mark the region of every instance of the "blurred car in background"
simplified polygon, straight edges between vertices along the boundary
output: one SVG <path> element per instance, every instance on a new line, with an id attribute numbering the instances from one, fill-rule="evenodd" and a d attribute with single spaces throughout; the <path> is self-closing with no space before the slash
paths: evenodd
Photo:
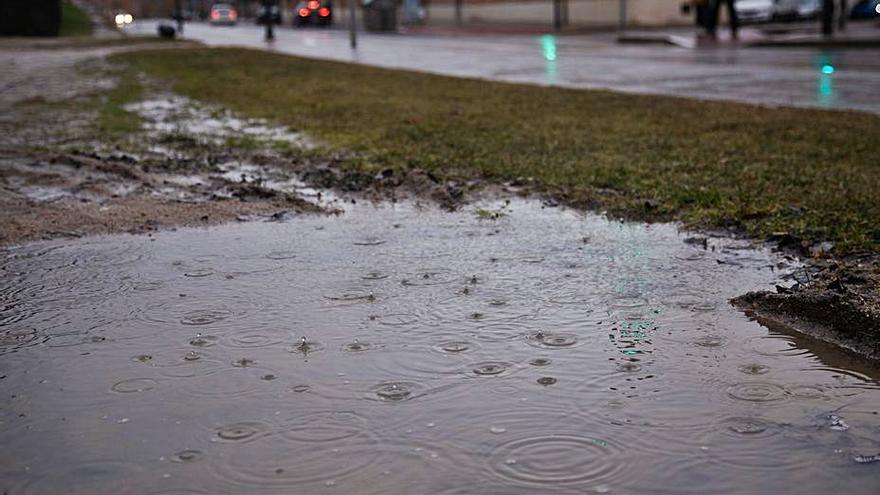
<path id="1" fill-rule="evenodd" d="M 295 14 L 293 23 L 295 27 L 304 27 L 310 25 L 326 27 L 331 25 L 333 13 L 332 3 L 328 0 L 310 0 L 298 2 L 294 11 Z"/>
<path id="2" fill-rule="evenodd" d="M 117 12 L 114 17 L 114 22 L 117 28 L 121 29 L 129 25 L 133 22 L 133 17 L 130 13 L 124 12 Z"/>
<path id="3" fill-rule="evenodd" d="M 822 0 L 801 0 L 798 7 L 797 14 L 797 18 L 807 20 L 818 19 L 822 11 Z"/>
<path id="4" fill-rule="evenodd" d="M 734 4 L 739 22 L 744 24 L 753 23 L 768 22 L 772 20 L 774 15 L 774 0 L 736 0 Z"/>
<path id="5" fill-rule="evenodd" d="M 863 19 L 880 18 L 880 0 L 862 0 L 854 5 L 851 11 L 850 16 L 851 19 Z"/>
<path id="6" fill-rule="evenodd" d="M 800 6 L 802 0 L 773 0 L 772 16 L 772 20 L 777 21 L 788 21 L 797 19 Z"/>
<path id="7" fill-rule="evenodd" d="M 238 18 L 238 13 L 233 6 L 223 3 L 216 3 L 211 7 L 210 16 L 210 25 L 236 25 Z"/>
<path id="8" fill-rule="evenodd" d="M 263 25 L 270 21 L 274 24 L 282 24 L 282 16 L 279 7 L 275 4 L 271 5 L 268 9 L 261 3 L 256 12 L 256 24 Z"/>
<path id="9" fill-rule="evenodd" d="M 806 19 L 816 19 L 821 13 L 822 5 L 821 0 L 735 0 L 735 7 L 739 19 L 743 24 L 782 21 L 790 21 Z"/>

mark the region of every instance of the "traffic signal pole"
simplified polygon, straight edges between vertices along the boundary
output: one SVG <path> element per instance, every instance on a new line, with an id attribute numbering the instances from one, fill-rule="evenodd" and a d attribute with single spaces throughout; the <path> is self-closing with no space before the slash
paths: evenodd
<path id="1" fill-rule="evenodd" d="M 561 0 L 553 0 L 553 24 L 554 30 L 559 31 L 562 27 L 562 13 Z"/>
<path id="2" fill-rule="evenodd" d="M 275 0 L 263 0 L 263 6 L 264 8 L 263 12 L 265 17 L 264 19 L 266 28 L 265 29 L 265 41 L 273 41 L 275 37 L 273 28 L 274 20 L 271 7 L 275 5 Z"/>
<path id="3" fill-rule="evenodd" d="M 822 5 L 822 14 L 821 18 L 822 24 L 822 34 L 825 36 L 830 36 L 833 34 L 834 24 L 834 0 L 823 0 Z"/>
<path id="4" fill-rule="evenodd" d="M 356 0 L 347 0 L 349 7 L 349 29 L 350 47 L 355 50 L 357 46 L 356 31 Z"/>
<path id="5" fill-rule="evenodd" d="M 181 0 L 175 0 L 174 15 L 176 22 L 177 35 L 182 37 L 183 33 L 184 25 L 183 13 L 181 4 Z"/>

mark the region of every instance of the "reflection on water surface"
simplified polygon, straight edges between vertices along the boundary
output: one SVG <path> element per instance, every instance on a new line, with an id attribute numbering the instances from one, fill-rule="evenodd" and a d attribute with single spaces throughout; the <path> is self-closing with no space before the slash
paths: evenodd
<path id="1" fill-rule="evenodd" d="M 162 233 L 149 237 L 117 236 L 34 244 L 2 251 L 0 293 L 1 487 L 9 494 L 124 493 L 719 493 L 877 493 L 880 463 L 865 462 L 880 452 L 880 393 L 877 369 L 779 328 L 768 329 L 726 304 L 728 298 L 751 289 L 772 287 L 787 262 L 736 241 L 709 240 L 709 249 L 689 242 L 671 225 L 625 224 L 515 201 L 508 216 L 480 221 L 472 212 L 447 213 L 406 205 L 355 208 L 340 217 L 312 217 Z"/>

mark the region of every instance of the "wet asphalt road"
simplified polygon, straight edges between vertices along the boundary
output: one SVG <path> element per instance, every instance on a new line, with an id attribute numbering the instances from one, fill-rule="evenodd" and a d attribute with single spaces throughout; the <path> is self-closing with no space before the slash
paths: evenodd
<path id="1" fill-rule="evenodd" d="M 271 49 L 290 54 L 466 77 L 578 88 L 601 88 L 627 92 L 670 95 L 697 98 L 733 100 L 760 104 L 860 110 L 880 114 L 880 49 L 827 50 L 815 48 L 747 48 L 693 49 L 663 46 L 622 46 L 614 43 L 610 35 L 575 36 L 527 35 L 438 35 L 394 34 L 384 35 L 360 33 L 358 50 L 350 49 L 347 31 L 340 29 L 313 29 L 297 30 L 287 27 L 277 29 L 275 43 L 267 44 L 263 39 L 261 27 L 249 24 L 232 27 L 212 27 L 206 24 L 194 23 L 186 25 L 185 36 L 212 46 L 229 45 Z M 146 33 L 155 33 L 155 23 L 144 21 L 131 30 Z"/>

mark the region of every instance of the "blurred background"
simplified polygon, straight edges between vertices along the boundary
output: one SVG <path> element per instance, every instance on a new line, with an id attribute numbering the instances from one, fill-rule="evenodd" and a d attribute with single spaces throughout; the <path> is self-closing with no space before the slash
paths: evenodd
<path id="1" fill-rule="evenodd" d="M 590 31 L 629 28 L 659 29 L 704 25 L 706 13 L 716 0 L 355 0 L 363 12 L 358 22 L 370 24 L 370 11 L 380 10 L 390 13 L 382 26 L 365 26 L 377 30 L 463 26 L 501 30 L 548 29 L 575 31 Z M 259 21 L 269 3 L 276 24 L 297 25 L 311 2 L 296 0 L 228 0 L 219 2 L 210 0 L 0 0 L 0 33 L 20 35 L 52 35 L 59 30 L 63 5 L 77 5 L 110 25 L 119 13 L 131 15 L 134 19 L 171 17 L 177 11 L 185 21 L 211 21 L 212 9 L 220 8 L 235 13 L 235 21 Z M 880 17 L 880 0 L 732 0 L 741 24 L 751 24 L 774 32 L 817 27 L 824 11 L 829 8 L 836 29 L 844 29 L 849 20 L 875 20 Z M 336 11 L 348 14 L 347 0 L 322 0 L 320 6 L 328 9 L 326 24 L 346 24 L 348 15 L 334 15 Z M 719 9 L 721 24 L 729 21 L 726 9 Z"/>

